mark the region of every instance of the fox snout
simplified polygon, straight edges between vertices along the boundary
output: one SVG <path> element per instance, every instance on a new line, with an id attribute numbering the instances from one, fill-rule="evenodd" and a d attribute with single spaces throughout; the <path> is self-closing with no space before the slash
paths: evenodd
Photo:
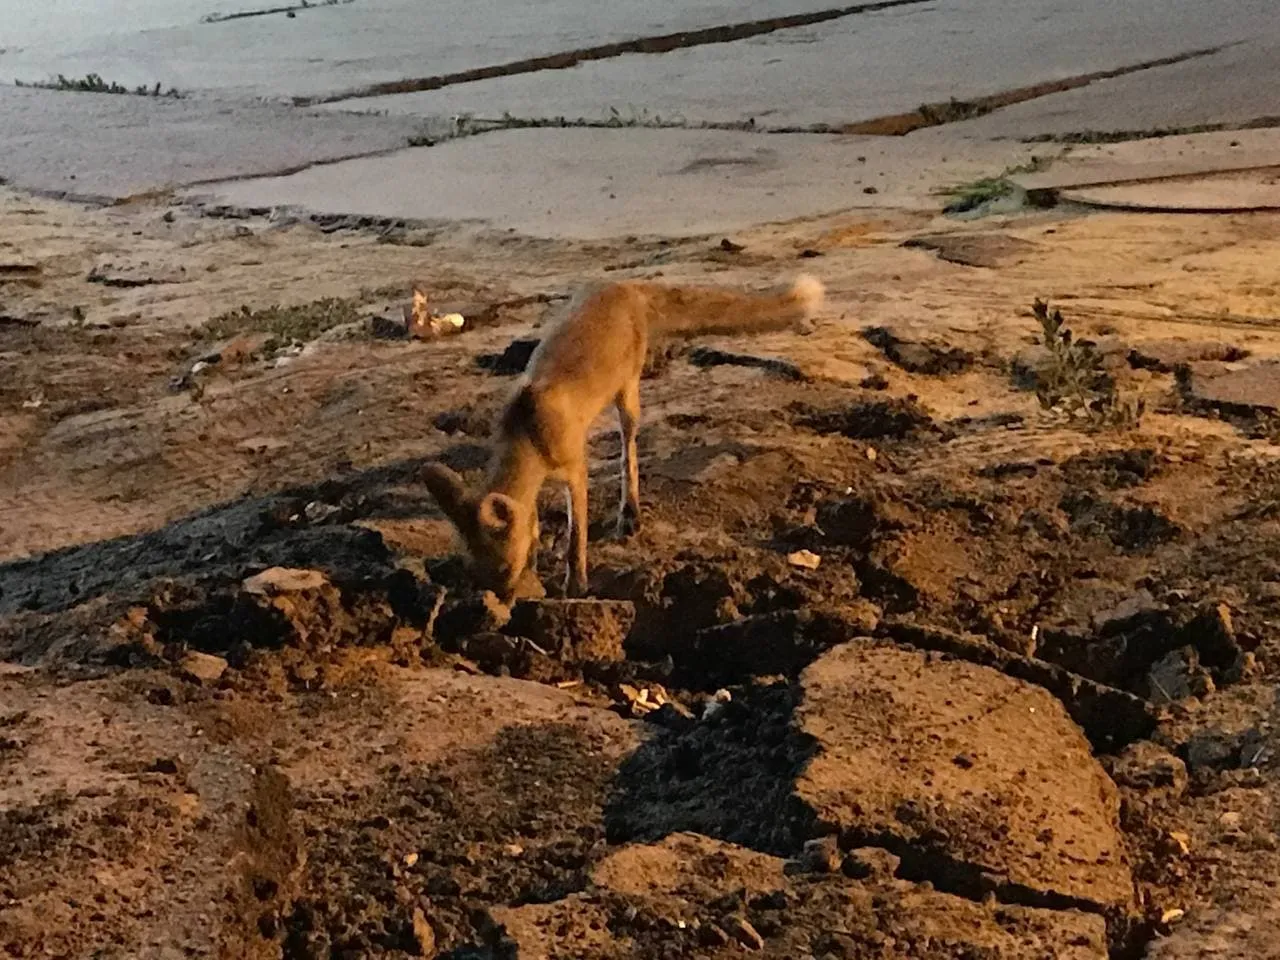
<path id="1" fill-rule="evenodd" d="M 458 533 L 466 548 L 477 583 L 483 589 L 491 590 L 507 602 L 514 597 L 527 568 L 535 534 L 531 512 L 511 497 L 493 491 L 479 496 L 470 493 L 458 473 L 441 464 L 432 464 L 424 468 L 422 477 L 428 489 Z"/>

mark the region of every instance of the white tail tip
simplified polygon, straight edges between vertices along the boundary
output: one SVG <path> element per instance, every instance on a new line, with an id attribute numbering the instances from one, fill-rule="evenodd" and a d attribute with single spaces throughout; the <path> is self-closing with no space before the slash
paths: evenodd
<path id="1" fill-rule="evenodd" d="M 803 308 L 806 314 L 810 316 L 820 309 L 824 303 L 825 290 L 824 286 L 820 280 L 808 274 L 802 274 L 794 281 L 791 291 L 792 296 Z"/>

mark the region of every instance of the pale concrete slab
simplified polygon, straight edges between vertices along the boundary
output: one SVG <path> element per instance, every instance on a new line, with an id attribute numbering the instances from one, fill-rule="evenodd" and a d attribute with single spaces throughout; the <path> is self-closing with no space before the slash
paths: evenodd
<path id="1" fill-rule="evenodd" d="M 602 118 L 613 108 L 627 116 L 656 115 L 695 122 L 738 122 L 750 118 L 769 126 L 849 123 L 913 110 L 925 103 L 967 98 L 1152 60 L 1222 44 L 1280 36 L 1280 7 L 1269 0 L 1125 0 L 1021 0 L 941 0 L 926 5 L 898 8 L 770 34 L 739 43 L 698 47 L 654 56 L 631 55 L 557 71 L 488 80 L 434 91 L 352 101 L 343 106 L 422 115 L 452 115 Z M 1203 89 L 1198 95 L 1207 105 L 1238 100 L 1242 79 L 1203 72 L 1188 75 Z M 1260 105 L 1280 83 L 1280 56 L 1267 63 L 1261 53 L 1252 60 L 1249 76 L 1255 88 L 1246 104 Z M 1150 91 L 1132 112 L 1185 95 L 1181 87 Z M 1227 92 L 1220 99 L 1214 94 L 1220 83 Z"/>
<path id="2" fill-rule="evenodd" d="M 500 131 L 426 148 L 309 169 L 290 176 L 217 184 L 201 190 L 221 203 L 254 207 L 296 206 L 319 212 L 410 218 L 473 220 L 538 236 L 597 238 L 634 234 L 698 235 L 861 207 L 940 208 L 939 186 L 969 180 L 1027 160 L 1033 148 L 1015 143 L 954 144 L 930 130 L 915 138 L 888 138 L 753 134 L 721 131 L 621 129 Z"/>
<path id="3" fill-rule="evenodd" d="M 1015 175 L 1011 178 L 1026 188 L 1075 188 L 1174 178 L 1188 178 L 1224 172 L 1266 168 L 1280 165 L 1280 129 L 1233 131 L 1166 137 L 1101 145 L 1075 146 L 1064 151 L 1060 145 L 1040 144 L 1042 155 L 1056 158 L 1049 168 L 1033 173 Z"/>
<path id="4" fill-rule="evenodd" d="M 403 147 L 421 125 L 412 118 L 385 118 L 304 111 L 271 104 L 164 99 L 0 87 L 0 174 L 19 188 L 87 196 L 121 197 L 151 189 L 188 184 L 203 180 L 276 172 L 313 163 Z"/>
<path id="5" fill-rule="evenodd" d="M 0 23 L 36 21 L 19 34 L 0 34 L 0 46 L 27 44 L 2 56 L 0 68 L 6 79 L 38 80 L 61 73 L 79 77 L 91 71 L 127 85 L 160 83 L 188 90 L 271 97 L 320 94 L 381 81 L 439 74 L 641 36 L 679 31 L 838 6 L 833 0 L 662 0 L 638 4 L 611 4 L 605 12 L 594 0 L 556 0 L 517 4 L 504 0 L 369 0 L 299 11 L 293 19 L 276 15 L 201 24 L 201 14 L 288 5 L 280 0 L 175 0 L 171 11 L 158 7 L 159 0 L 71 0 L 78 17 L 67 16 L 57 9 L 33 16 L 31 0 L 0 0 Z M 113 20 L 135 25 L 132 32 L 120 33 L 112 29 Z"/>
<path id="6" fill-rule="evenodd" d="M 1089 188 L 1063 192 L 1063 199 L 1095 206 L 1122 209 L 1155 211 L 1218 212 L 1261 210 L 1280 210 L 1280 165 L 1268 172 L 1210 177 L 1183 180 Z"/>
<path id="7" fill-rule="evenodd" d="M 1098 131 L 1144 131 L 1185 128 L 1203 124 L 1247 122 L 1265 116 L 1280 117 L 1280 101 L 1275 94 L 1280 87 L 1280 22 L 1245 42 L 1209 56 L 1112 79 L 1016 105 L 956 126 L 968 136 L 1021 138 Z"/>

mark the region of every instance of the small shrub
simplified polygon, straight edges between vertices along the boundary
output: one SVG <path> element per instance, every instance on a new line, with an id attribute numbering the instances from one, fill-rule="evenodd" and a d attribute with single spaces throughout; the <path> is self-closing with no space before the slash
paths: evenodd
<path id="1" fill-rule="evenodd" d="M 1102 361 L 1093 344 L 1075 339 L 1058 308 L 1053 308 L 1045 301 L 1037 299 L 1033 306 L 1033 312 L 1041 327 L 1042 343 L 1049 352 L 1049 360 L 1038 373 L 1036 391 L 1040 403 L 1046 410 L 1060 410 L 1072 417 L 1084 418 L 1098 426 L 1124 426 L 1136 424 L 1145 412 L 1145 402 L 1139 398 L 1126 398 L 1119 395 L 1113 378 L 1102 369 Z"/>

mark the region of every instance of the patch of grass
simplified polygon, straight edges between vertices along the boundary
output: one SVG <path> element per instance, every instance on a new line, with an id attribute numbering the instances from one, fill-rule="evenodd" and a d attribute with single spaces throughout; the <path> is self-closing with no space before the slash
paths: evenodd
<path id="1" fill-rule="evenodd" d="M 244 333 L 267 333 L 280 345 L 296 342 L 307 343 L 329 329 L 358 321 L 360 316 L 356 299 L 324 298 L 305 304 L 287 307 L 276 305 L 257 310 L 244 306 L 210 319 L 197 333 L 197 339 L 208 341 L 225 340 Z"/>
<path id="2" fill-rule="evenodd" d="M 735 122 L 690 121 L 681 116 L 664 116 L 641 107 L 628 106 L 622 109 L 610 106 L 602 117 L 520 117 L 507 112 L 500 117 L 477 117 L 471 113 L 454 116 L 450 128 L 437 133 L 423 133 L 409 138 L 409 146 L 432 146 L 449 140 L 501 130 L 555 128 L 619 129 L 623 128 L 724 130 L 766 133 L 831 133 L 832 128 L 825 124 L 801 127 L 784 127 L 772 128 L 758 127 L 753 119 Z"/>
<path id="3" fill-rule="evenodd" d="M 968 212 L 997 200 L 1013 195 L 1020 188 L 1004 175 L 997 177 L 980 179 L 964 184 L 959 184 L 946 188 L 941 193 L 950 199 L 944 208 L 944 213 L 952 214 Z"/>
<path id="4" fill-rule="evenodd" d="M 1102 368 L 1102 360 L 1092 343 L 1075 339 L 1059 309 L 1051 307 L 1048 302 L 1037 299 L 1033 306 L 1033 313 L 1041 327 L 1042 344 L 1049 352 L 1049 360 L 1038 373 L 1036 391 L 1041 406 L 1047 410 L 1060 410 L 1070 417 L 1086 419 L 1095 426 L 1119 427 L 1137 425 L 1145 412 L 1145 402 L 1139 398 L 1126 398 L 1119 395 L 1113 378 Z"/>
<path id="5" fill-rule="evenodd" d="M 85 92 L 143 96 L 161 98 L 182 99 L 185 95 L 172 86 L 166 90 L 159 81 L 154 85 L 141 85 L 131 88 L 114 81 L 105 81 L 99 74 L 91 73 L 81 78 L 70 78 L 60 73 L 54 80 L 31 82 L 16 80 L 14 85 L 22 87 L 78 92 Z"/>
<path id="6" fill-rule="evenodd" d="M 1039 172 L 1045 169 L 1055 160 L 1049 156 L 1035 155 L 1025 162 L 1009 166 L 997 176 L 982 178 L 969 182 L 946 187 L 938 192 L 949 200 L 944 208 L 944 213 L 953 214 L 969 212 L 996 201 L 1023 192 L 1021 188 L 1011 177 Z"/>

